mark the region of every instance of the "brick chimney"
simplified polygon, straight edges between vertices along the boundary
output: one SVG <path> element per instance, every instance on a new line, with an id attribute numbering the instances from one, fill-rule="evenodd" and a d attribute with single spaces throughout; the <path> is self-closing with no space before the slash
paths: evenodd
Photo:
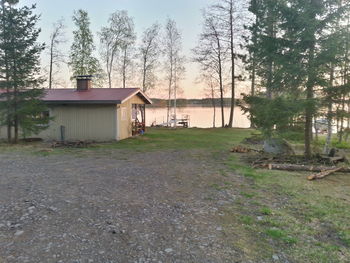
<path id="1" fill-rule="evenodd" d="M 77 91 L 86 91 L 90 89 L 91 89 L 92 85 L 92 75 L 81 75 L 76 77 L 77 83 Z"/>

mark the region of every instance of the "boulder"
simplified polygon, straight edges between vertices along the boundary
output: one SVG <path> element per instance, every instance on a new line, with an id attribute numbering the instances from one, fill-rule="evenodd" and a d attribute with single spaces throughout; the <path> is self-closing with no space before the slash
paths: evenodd
<path id="1" fill-rule="evenodd" d="M 266 139 L 263 146 L 264 152 L 271 154 L 280 155 L 294 155 L 295 153 L 293 149 L 289 143 L 286 140 L 278 138 L 269 138 L 271 139 Z"/>

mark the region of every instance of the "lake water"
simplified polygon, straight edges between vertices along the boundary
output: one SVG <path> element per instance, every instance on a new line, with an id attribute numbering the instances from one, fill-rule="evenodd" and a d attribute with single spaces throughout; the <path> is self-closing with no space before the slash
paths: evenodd
<path id="1" fill-rule="evenodd" d="M 177 118 L 180 119 L 184 115 L 189 115 L 190 119 L 190 127 L 207 128 L 211 128 L 213 125 L 213 108 L 209 107 L 178 107 L 177 110 Z M 167 119 L 167 108 L 146 108 L 146 126 L 151 126 L 153 122 L 158 125 L 166 123 Z M 234 127 L 239 128 L 250 128 L 250 122 L 246 115 L 244 115 L 240 108 L 236 106 L 235 110 L 234 121 Z M 221 109 L 216 107 L 216 127 L 221 127 Z M 225 124 L 227 124 L 229 120 L 230 112 L 230 107 L 224 107 L 225 115 Z"/>

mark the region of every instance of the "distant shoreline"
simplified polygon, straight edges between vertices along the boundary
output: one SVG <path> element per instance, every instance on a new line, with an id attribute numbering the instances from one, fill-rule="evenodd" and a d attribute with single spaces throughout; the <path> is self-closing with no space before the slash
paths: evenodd
<path id="1" fill-rule="evenodd" d="M 188 107 L 213 107 L 213 104 L 211 99 L 178 99 L 177 102 L 177 107 L 181 108 Z M 168 100 L 162 99 L 152 98 L 153 104 L 146 107 L 151 108 L 160 108 L 167 107 L 168 103 Z M 224 107 L 230 107 L 231 105 L 231 99 L 229 98 L 224 98 Z M 219 107 L 221 103 L 219 98 L 215 99 L 215 107 Z M 173 100 L 171 100 L 171 101 L 171 106 L 175 105 Z M 240 101 L 236 99 L 236 104 Z"/>

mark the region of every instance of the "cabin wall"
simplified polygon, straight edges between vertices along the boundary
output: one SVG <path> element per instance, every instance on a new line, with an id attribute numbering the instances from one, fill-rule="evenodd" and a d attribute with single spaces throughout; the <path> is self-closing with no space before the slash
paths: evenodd
<path id="1" fill-rule="evenodd" d="M 61 126 L 65 126 L 65 140 L 82 140 L 107 141 L 116 140 L 116 118 L 115 105 L 59 105 L 59 106 L 50 106 L 50 116 L 54 117 L 54 120 L 50 122 L 50 127 L 46 130 L 40 133 L 38 136 L 46 140 L 61 140 Z"/>
<path id="2" fill-rule="evenodd" d="M 5 126 L 0 126 L 0 139 L 3 139 L 1 140 L 6 139 L 7 139 L 7 127 Z"/>

